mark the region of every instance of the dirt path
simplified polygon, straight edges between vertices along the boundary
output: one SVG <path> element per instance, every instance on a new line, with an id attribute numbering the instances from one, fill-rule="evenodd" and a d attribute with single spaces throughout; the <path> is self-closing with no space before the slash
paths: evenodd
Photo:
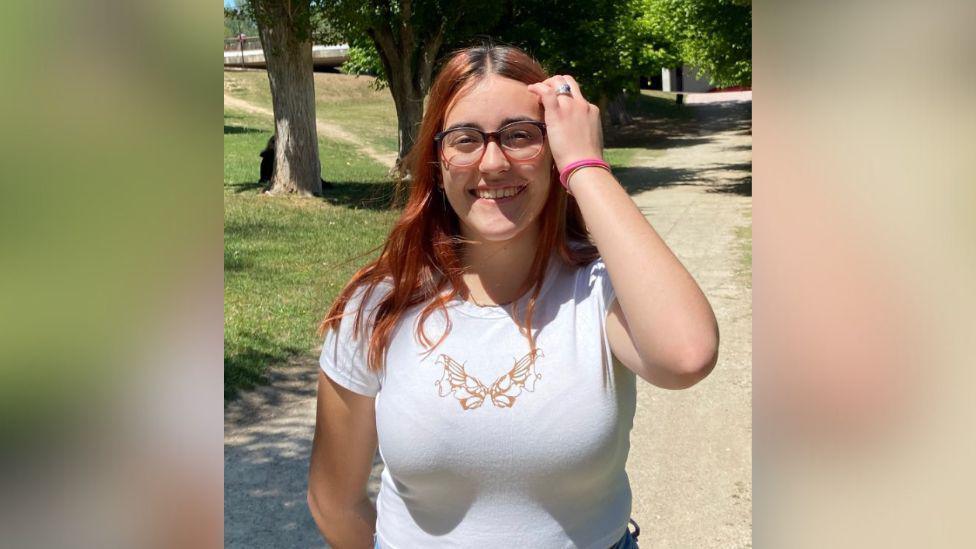
<path id="1" fill-rule="evenodd" d="M 357 136 L 334 124 L 317 120 L 315 125 L 320 136 L 348 143 L 354 145 L 362 152 L 388 168 L 393 168 L 397 157 L 395 153 L 380 152 L 364 142 Z M 224 106 L 249 113 L 268 117 L 273 119 L 274 115 L 272 110 L 251 103 L 242 99 L 224 93 Z"/>
<path id="2" fill-rule="evenodd" d="M 751 548 L 751 293 L 749 268 L 743 257 L 750 242 L 739 232 L 750 226 L 751 198 L 751 103 L 695 105 L 696 118 L 676 130 L 673 122 L 664 122 L 669 136 L 656 152 L 637 157 L 637 165 L 618 174 L 640 208 L 700 284 L 714 307 L 721 329 L 720 361 L 711 376 L 693 389 L 673 393 L 640 383 L 628 470 L 634 495 L 633 516 L 642 527 L 641 548 Z M 298 358 L 289 366 L 273 370 L 270 385 L 245 394 L 225 409 L 225 547 L 324 547 L 305 506 L 307 463 L 314 424 L 316 360 L 312 356 Z M 376 461 L 368 492 L 375 498 L 382 464 Z"/>
<path id="3" fill-rule="evenodd" d="M 751 244 L 742 232 L 751 225 L 751 139 L 747 123 L 752 103 L 696 106 L 698 128 L 672 138 L 677 146 L 665 148 L 665 154 L 641 160 L 642 168 L 630 172 L 621 182 L 635 189 L 632 198 L 701 286 L 714 308 L 721 330 L 720 359 L 712 375 L 694 388 L 677 392 L 663 391 L 647 384 L 639 384 L 637 410 L 628 467 L 634 495 L 633 516 L 642 527 L 641 548 L 732 548 L 751 547 L 752 502 L 751 493 L 751 272 L 746 254 Z"/>

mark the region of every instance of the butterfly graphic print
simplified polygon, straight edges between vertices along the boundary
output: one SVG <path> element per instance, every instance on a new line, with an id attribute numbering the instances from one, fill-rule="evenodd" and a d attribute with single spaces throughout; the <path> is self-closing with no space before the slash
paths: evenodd
<path id="1" fill-rule="evenodd" d="M 522 391 L 534 392 L 535 384 L 542 376 L 535 372 L 535 362 L 537 357 L 543 356 L 542 351 L 538 349 L 527 354 L 515 362 L 514 367 L 487 386 L 475 377 L 466 373 L 464 365 L 445 354 L 440 355 L 435 364 L 443 366 L 443 374 L 440 380 L 435 381 L 439 396 L 446 397 L 450 395 L 457 399 L 464 410 L 479 408 L 487 399 L 497 408 L 511 408 Z"/>

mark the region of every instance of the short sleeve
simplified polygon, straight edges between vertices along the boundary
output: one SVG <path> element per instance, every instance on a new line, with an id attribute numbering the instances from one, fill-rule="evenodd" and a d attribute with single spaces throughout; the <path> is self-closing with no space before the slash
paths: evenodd
<path id="1" fill-rule="evenodd" d="M 602 258 L 598 258 L 584 268 L 584 273 L 585 278 L 584 283 L 592 297 L 596 299 L 599 305 L 599 309 L 603 314 L 604 318 L 612 306 L 616 296 L 604 262 Z"/>
<path id="2" fill-rule="evenodd" d="M 324 373 L 339 385 L 358 394 L 374 398 L 381 388 L 381 379 L 379 373 L 369 369 L 367 363 L 372 312 L 378 302 L 382 286 L 378 286 L 371 295 L 364 311 L 366 315 L 361 323 L 359 333 L 355 335 L 353 330 L 359 305 L 366 291 L 363 287 L 356 290 L 346 304 L 345 315 L 340 322 L 338 330 L 331 329 L 326 333 L 319 362 Z"/>

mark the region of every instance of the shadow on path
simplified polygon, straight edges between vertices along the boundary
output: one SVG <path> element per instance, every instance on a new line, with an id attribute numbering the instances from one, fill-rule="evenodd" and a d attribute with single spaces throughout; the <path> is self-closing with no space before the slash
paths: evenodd
<path id="1" fill-rule="evenodd" d="M 726 164 L 708 165 L 700 167 L 684 168 L 642 166 L 636 167 L 615 168 L 613 172 L 627 192 L 631 195 L 660 188 L 682 185 L 705 185 L 710 181 L 719 178 L 726 180 L 749 180 L 747 196 L 751 196 L 751 163 L 737 163 L 735 164 Z M 744 194 L 745 188 L 740 188 L 736 194 Z M 725 188 L 729 184 L 725 184 L 719 188 Z"/>
<path id="2" fill-rule="evenodd" d="M 225 406 L 225 492 L 224 537 L 225 547 L 239 549 L 261 547 L 327 547 L 312 518 L 306 503 L 307 478 L 314 425 L 318 367 L 315 358 L 305 356 L 291 358 L 287 364 L 270 369 L 270 384 L 247 392 Z M 368 495 L 374 502 L 379 488 L 379 476 L 383 466 L 378 453 L 374 456 L 373 471 L 368 487 Z"/>

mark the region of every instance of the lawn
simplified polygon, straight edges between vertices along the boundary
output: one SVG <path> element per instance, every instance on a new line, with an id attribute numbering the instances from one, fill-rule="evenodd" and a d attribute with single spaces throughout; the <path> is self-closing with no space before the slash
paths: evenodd
<path id="1" fill-rule="evenodd" d="M 338 125 L 354 133 L 379 152 L 397 152 L 397 121 L 395 108 L 389 90 L 375 90 L 372 85 L 374 78 L 365 76 L 360 77 L 334 73 L 314 73 L 317 119 Z M 271 106 L 270 86 L 266 72 L 258 70 L 236 72 L 225 72 L 224 89 L 227 94 L 267 108 Z"/>
<path id="2" fill-rule="evenodd" d="M 386 176 L 387 169 L 348 145 L 321 138 L 319 149 L 323 173 L 335 186 L 323 199 L 273 198 L 261 194 L 257 184 L 260 157 L 256 156 L 270 136 L 270 121 L 231 111 L 225 113 L 224 147 L 225 325 L 225 397 L 232 397 L 237 390 L 259 384 L 269 365 L 285 362 L 291 356 L 313 353 L 318 340 L 315 329 L 334 297 L 356 269 L 376 254 L 361 255 L 381 244 L 397 213 L 386 208 L 391 189 Z"/>
<path id="3" fill-rule="evenodd" d="M 374 257 L 399 212 L 389 207 L 392 190 L 386 168 L 348 144 L 320 137 L 319 146 L 323 177 L 336 186 L 318 200 L 263 196 L 258 181 L 260 153 L 272 133 L 271 117 L 224 109 L 225 360 L 225 398 L 232 398 L 237 392 L 262 382 L 270 366 L 285 364 L 293 356 L 313 356 L 319 342 L 316 327 L 338 292 L 357 269 Z M 327 73 L 315 73 L 317 117 L 340 126 L 379 151 L 396 151 L 396 118 L 389 90 L 373 91 L 370 78 Z M 224 72 L 224 93 L 268 109 L 272 106 L 265 72 L 260 71 Z M 630 145 L 607 149 L 606 158 L 616 167 L 628 167 L 641 148 Z M 651 110 L 664 117 L 675 112 L 663 99 L 659 104 L 642 102 L 640 112 Z"/>

